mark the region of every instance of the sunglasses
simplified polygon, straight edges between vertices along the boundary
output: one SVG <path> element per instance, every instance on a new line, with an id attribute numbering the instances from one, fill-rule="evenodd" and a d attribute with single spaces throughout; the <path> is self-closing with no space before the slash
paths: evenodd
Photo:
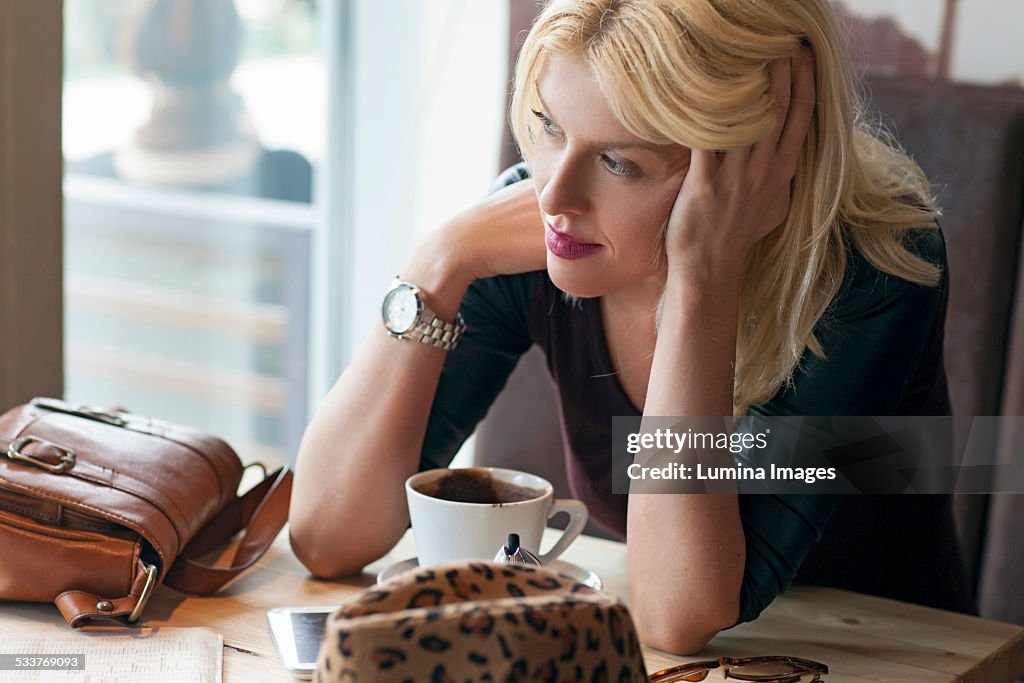
<path id="1" fill-rule="evenodd" d="M 729 679 L 767 683 L 819 683 L 828 671 L 827 665 L 817 662 L 796 657 L 784 656 L 762 656 L 738 659 L 725 657 L 715 660 L 701 661 L 679 665 L 659 671 L 649 676 L 648 683 L 664 683 L 704 681 L 712 669 L 723 668 L 724 678 Z"/>

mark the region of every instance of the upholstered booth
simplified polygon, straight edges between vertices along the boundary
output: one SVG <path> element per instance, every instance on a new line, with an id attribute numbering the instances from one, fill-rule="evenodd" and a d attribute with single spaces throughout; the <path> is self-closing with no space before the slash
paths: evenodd
<path id="1" fill-rule="evenodd" d="M 1024 537 L 1024 495 L 1002 494 L 991 496 L 986 517 L 986 524 L 979 534 L 985 541 L 980 553 L 980 575 L 978 585 L 978 601 L 982 615 L 995 619 L 1024 624 L 1024 554 L 1020 545 Z M 998 462 L 1013 464 L 1019 472 L 1024 471 L 1024 237 L 1022 235 L 1012 328 L 1009 339 L 1001 414 L 1018 418 L 1007 422 L 1000 435 L 997 454 Z"/>
<path id="2" fill-rule="evenodd" d="M 874 79 L 869 83 L 873 107 L 884 113 L 883 118 L 935 184 L 944 213 L 942 224 L 947 239 L 951 282 L 950 307 L 946 330 L 946 363 L 954 409 L 956 415 L 1024 415 L 1024 271 L 1021 260 L 1021 237 L 1024 224 L 1024 89 L 983 87 L 909 79 Z M 960 536 L 971 574 L 975 577 L 979 608 L 983 616 L 1024 623 L 1024 557 L 1018 547 L 1024 535 L 1024 495 L 960 496 L 956 503 Z M 1013 423 L 1007 420 L 991 457 L 1024 467 L 1024 447 Z"/>
<path id="3" fill-rule="evenodd" d="M 1024 89 L 958 85 L 927 80 L 873 78 L 867 84 L 871 108 L 883 112 L 882 120 L 935 183 L 944 212 L 942 223 L 948 246 L 951 289 L 946 339 L 946 361 L 956 415 L 1024 415 L 1024 255 L 1020 246 L 1024 225 Z M 542 358 L 536 348 L 524 357 L 478 432 L 477 459 L 479 463 L 527 467 L 553 480 L 560 495 L 567 495 L 557 401 Z M 1024 624 L 1024 555 L 1019 551 L 1024 534 L 1024 495 L 961 495 L 956 502 L 958 530 L 982 616 Z M 992 445 L 991 457 L 1024 469 L 1024 428 L 1010 424 Z"/>

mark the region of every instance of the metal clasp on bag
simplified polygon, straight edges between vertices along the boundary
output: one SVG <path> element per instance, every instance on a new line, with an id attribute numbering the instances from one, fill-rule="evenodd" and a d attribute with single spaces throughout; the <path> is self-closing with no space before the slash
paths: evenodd
<path id="1" fill-rule="evenodd" d="M 141 594 L 134 608 L 128 617 L 128 621 L 132 623 L 138 622 L 141 617 L 142 613 L 152 594 L 155 588 L 158 571 L 156 565 L 147 564 L 143 562 L 142 564 L 147 574 L 147 578 Z"/>
<path id="2" fill-rule="evenodd" d="M 55 474 L 62 474 L 72 469 L 76 463 L 76 453 L 70 449 L 34 436 L 25 436 L 17 439 L 8 446 L 7 457 L 11 460 L 24 462 Z M 21 451 L 31 443 L 36 443 L 53 448 L 62 453 L 58 464 L 52 464 L 36 456 Z"/>

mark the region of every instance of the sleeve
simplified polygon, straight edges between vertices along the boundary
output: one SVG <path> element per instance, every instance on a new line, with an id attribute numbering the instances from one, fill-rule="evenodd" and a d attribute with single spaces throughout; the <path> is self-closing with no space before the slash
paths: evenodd
<path id="1" fill-rule="evenodd" d="M 529 306 L 537 281 L 535 272 L 477 280 L 471 285 L 459 307 L 467 328 L 458 346 L 447 355 L 432 405 L 420 458 L 420 470 L 447 467 L 459 448 L 485 414 L 502 388 L 519 358 L 531 345 L 528 323 Z M 506 169 L 491 186 L 491 192 L 528 177 L 525 163 Z"/>
<path id="2" fill-rule="evenodd" d="M 841 292 L 815 329 L 827 357 L 821 359 L 806 350 L 791 383 L 763 405 L 751 406 L 750 413 L 765 415 L 895 415 L 941 312 L 947 285 L 944 241 L 939 230 L 914 231 L 909 248 L 944 269 L 939 287 L 921 286 L 881 273 L 858 254 L 852 254 Z M 740 623 L 754 620 L 777 595 L 788 588 L 812 545 L 820 539 L 826 525 L 844 497 L 836 495 L 782 495 L 762 494 L 739 496 L 740 513 L 746 540 L 746 563 L 741 590 Z"/>
<path id="3" fill-rule="evenodd" d="M 529 300 L 535 283 L 535 272 L 524 275 L 502 276 L 477 281 L 469 288 L 460 307 L 467 329 L 458 346 L 448 353 L 433 401 L 420 460 L 420 469 L 446 468 L 459 448 L 485 414 L 502 388 L 519 358 L 531 345 L 528 327 Z"/>

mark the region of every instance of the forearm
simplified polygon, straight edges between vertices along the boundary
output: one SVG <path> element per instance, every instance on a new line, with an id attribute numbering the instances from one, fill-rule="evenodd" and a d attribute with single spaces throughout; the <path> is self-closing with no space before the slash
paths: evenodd
<path id="1" fill-rule="evenodd" d="M 417 470 L 428 422 L 446 353 L 432 346 L 391 338 L 378 326 L 334 386 L 310 423 L 299 450 L 290 517 L 293 550 L 313 573 L 327 577 L 354 573 L 388 551 L 403 533 L 409 521 L 403 481 Z M 469 286 L 474 280 L 535 270 L 544 265 L 543 227 L 531 183 L 525 181 L 496 192 L 431 233 L 416 249 L 400 276 L 425 290 L 427 302 L 442 321 L 453 321 Z"/>
<path id="2" fill-rule="evenodd" d="M 354 573 L 392 548 L 407 526 L 408 516 L 403 485 L 406 478 L 416 472 L 431 406 L 446 354 L 445 350 L 389 337 L 381 326 L 372 333 L 329 393 L 306 430 L 299 450 L 290 516 L 292 544 L 297 555 L 316 576 L 336 576 Z M 428 291 L 430 305 L 442 320 L 453 320 L 468 283 L 437 260 L 414 258 L 401 275 Z"/>
<path id="3" fill-rule="evenodd" d="M 640 633 L 645 642 L 673 652 L 697 652 L 719 630 L 732 625 L 736 620 L 746 553 L 736 494 L 676 495 L 661 494 L 631 495 L 627 522 L 631 608 L 636 616 Z M 709 418 L 711 431 L 724 429 L 724 417 L 732 414 L 739 278 L 727 277 L 708 282 L 669 276 L 644 413 L 649 416 L 688 416 Z"/>

